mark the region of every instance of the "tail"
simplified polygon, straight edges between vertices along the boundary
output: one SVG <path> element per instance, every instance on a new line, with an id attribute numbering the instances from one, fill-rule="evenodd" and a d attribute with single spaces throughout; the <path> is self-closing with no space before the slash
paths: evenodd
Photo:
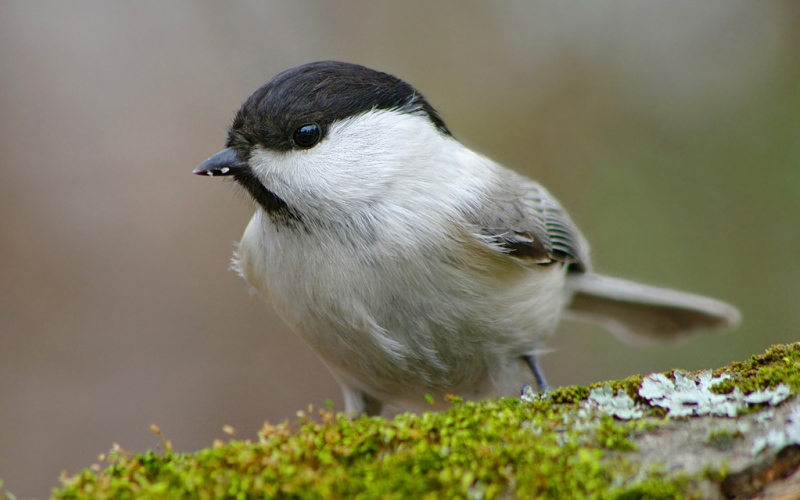
<path id="1" fill-rule="evenodd" d="M 599 323 L 620 339 L 630 343 L 642 344 L 680 340 L 697 330 L 723 329 L 737 326 L 741 320 L 741 315 L 735 307 L 715 299 L 673 290 L 649 286 L 633 282 L 591 273 L 569 275 L 568 286 L 574 293 L 572 300 L 564 314 L 565 318 Z"/>

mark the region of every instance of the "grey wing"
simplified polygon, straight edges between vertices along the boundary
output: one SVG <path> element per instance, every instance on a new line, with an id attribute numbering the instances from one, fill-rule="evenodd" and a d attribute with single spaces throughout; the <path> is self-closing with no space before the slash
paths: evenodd
<path id="1" fill-rule="evenodd" d="M 549 192 L 536 182 L 508 171 L 507 176 L 495 192 L 489 194 L 484 206 L 474 211 L 468 219 L 477 228 L 480 238 L 492 245 L 496 249 L 522 261 L 538 264 L 547 264 L 555 262 L 563 262 L 569 264 L 572 271 L 585 271 L 590 267 L 587 243 L 565 211 L 558 202 Z"/>

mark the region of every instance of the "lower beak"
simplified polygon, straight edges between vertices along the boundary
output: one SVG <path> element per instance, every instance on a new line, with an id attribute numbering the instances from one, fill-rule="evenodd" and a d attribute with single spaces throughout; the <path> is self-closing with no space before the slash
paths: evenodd
<path id="1" fill-rule="evenodd" d="M 199 165 L 192 173 L 197 175 L 220 176 L 227 176 L 235 174 L 249 168 L 247 163 L 242 162 L 238 154 L 234 148 L 227 148 L 210 157 Z"/>

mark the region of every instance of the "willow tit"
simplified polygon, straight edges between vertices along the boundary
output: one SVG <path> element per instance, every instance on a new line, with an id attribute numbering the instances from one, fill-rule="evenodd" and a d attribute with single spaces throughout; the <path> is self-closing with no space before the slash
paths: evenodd
<path id="1" fill-rule="evenodd" d="M 736 326 L 741 316 L 735 308 L 718 300 L 602 276 L 592 271 L 587 242 L 557 200 L 540 185 L 471 150 L 456 140 L 438 113 L 415 88 L 394 76 L 353 64 L 326 61 L 307 64 L 282 72 L 246 100 L 229 129 L 226 148 L 199 165 L 194 174 L 231 177 L 255 200 L 255 211 L 234 254 L 234 268 L 272 305 L 287 324 L 318 353 L 343 389 L 346 412 L 379 414 L 384 403 L 419 409 L 427 394 L 440 401 L 450 392 L 472 400 L 515 393 L 534 379 L 542 390 L 547 386 L 536 361 L 536 354 L 563 317 L 596 322 L 628 342 L 673 341 L 695 330 Z"/>

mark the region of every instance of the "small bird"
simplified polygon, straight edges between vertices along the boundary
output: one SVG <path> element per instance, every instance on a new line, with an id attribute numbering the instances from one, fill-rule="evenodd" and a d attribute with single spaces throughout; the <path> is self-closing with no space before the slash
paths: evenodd
<path id="1" fill-rule="evenodd" d="M 425 399 L 443 400 L 448 393 L 473 400 L 518 393 L 522 386 L 535 381 L 541 391 L 548 389 L 536 357 L 562 317 L 597 322 L 626 342 L 677 341 L 693 331 L 734 327 L 741 318 L 736 308 L 714 299 L 603 276 L 592 271 L 587 242 L 557 200 L 543 186 L 467 148 L 455 138 L 439 114 L 415 88 L 394 76 L 351 63 L 327 61 L 310 63 L 284 71 L 257 90 L 242 105 L 228 131 L 226 148 L 203 162 L 193 173 L 211 176 L 229 176 L 255 200 L 255 211 L 234 254 L 233 266 L 275 309 L 288 326 L 315 350 L 341 386 L 347 413 L 378 415 L 385 404 L 405 409 L 425 409 Z"/>

